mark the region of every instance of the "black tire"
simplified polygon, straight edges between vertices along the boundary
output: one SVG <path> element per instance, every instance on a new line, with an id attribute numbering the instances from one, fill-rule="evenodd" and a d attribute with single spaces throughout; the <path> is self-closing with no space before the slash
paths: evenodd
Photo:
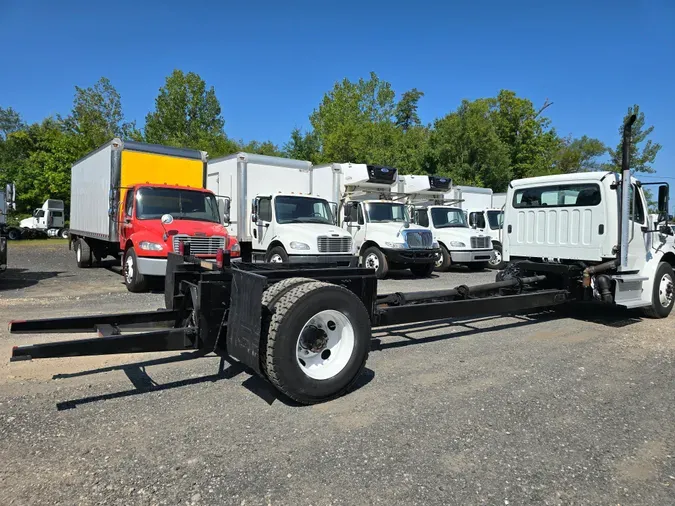
<path id="1" fill-rule="evenodd" d="M 371 246 L 364 251 L 360 259 L 360 262 L 363 267 L 375 269 L 377 279 L 382 279 L 387 276 L 389 269 L 388 260 L 382 251 L 377 246 Z M 373 261 L 371 254 L 375 256 L 377 261 Z M 368 264 L 371 264 L 370 268 Z"/>
<path id="2" fill-rule="evenodd" d="M 79 268 L 89 268 L 92 264 L 92 253 L 91 249 L 89 245 L 85 239 L 80 238 L 76 241 L 75 246 L 76 261 Z"/>
<path id="3" fill-rule="evenodd" d="M 492 260 L 488 262 L 488 268 L 495 270 L 500 270 L 504 268 L 506 264 L 503 260 L 503 252 L 501 244 L 493 244 L 493 249 L 495 253 L 495 258 L 500 260 Z"/>
<path id="4" fill-rule="evenodd" d="M 665 262 L 660 262 L 655 272 L 654 283 L 652 294 L 652 301 L 651 306 L 642 309 L 646 316 L 652 318 L 665 318 L 669 316 L 675 302 L 674 286 L 675 278 L 671 265 Z M 664 306 L 663 297 L 670 301 Z"/>
<path id="5" fill-rule="evenodd" d="M 10 228 L 7 233 L 7 236 L 9 240 L 20 240 L 21 238 L 21 231 L 18 229 L 14 228 Z"/>
<path id="6" fill-rule="evenodd" d="M 488 262 L 474 262 L 467 264 L 467 267 L 472 271 L 481 271 L 485 270 L 488 266 Z"/>
<path id="7" fill-rule="evenodd" d="M 440 261 L 437 261 L 434 265 L 435 270 L 441 272 L 446 272 L 449 268 L 452 263 L 450 254 L 445 246 L 441 244 L 440 248 L 441 250 L 440 254 L 441 256 Z"/>
<path id="8" fill-rule="evenodd" d="M 266 262 L 271 263 L 279 263 L 277 262 L 273 262 L 273 259 L 280 258 L 282 263 L 288 263 L 289 259 L 288 254 L 282 246 L 275 246 L 268 251 L 265 258 Z"/>
<path id="9" fill-rule="evenodd" d="M 145 276 L 138 271 L 138 261 L 137 256 L 133 247 L 130 247 L 126 252 L 124 256 L 123 266 L 122 273 L 123 271 L 124 282 L 128 290 L 133 293 L 138 293 L 147 291 L 148 287 L 148 281 Z"/>
<path id="10" fill-rule="evenodd" d="M 417 264 L 410 266 L 410 271 L 417 277 L 427 277 L 431 276 L 434 270 L 435 265 L 432 263 L 427 264 Z"/>
<path id="11" fill-rule="evenodd" d="M 350 291 L 340 286 L 321 282 L 300 282 L 283 293 L 273 305 L 272 313 L 268 323 L 263 326 L 262 332 L 265 354 L 262 358 L 266 361 L 264 368 L 270 382 L 280 391 L 294 401 L 304 404 L 312 404 L 325 401 L 340 396 L 349 390 L 361 374 L 365 366 L 371 344 L 371 328 L 368 313 L 362 302 Z M 318 313 L 325 310 L 336 310 L 345 316 L 351 325 L 354 333 L 354 345 L 346 364 L 332 377 L 325 379 L 313 379 L 305 373 L 298 362 L 297 353 L 298 340 L 301 332 L 307 322 Z"/>

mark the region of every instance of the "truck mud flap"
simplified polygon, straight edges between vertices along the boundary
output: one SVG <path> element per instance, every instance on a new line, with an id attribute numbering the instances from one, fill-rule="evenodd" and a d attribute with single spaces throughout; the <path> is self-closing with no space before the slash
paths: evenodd
<path id="1" fill-rule="evenodd" d="M 227 354 L 260 374 L 260 360 L 259 353 L 260 343 L 262 307 L 261 303 L 263 293 L 267 287 L 267 278 L 254 273 L 241 270 L 233 270 L 229 313 L 227 321 L 227 331 L 226 338 Z"/>

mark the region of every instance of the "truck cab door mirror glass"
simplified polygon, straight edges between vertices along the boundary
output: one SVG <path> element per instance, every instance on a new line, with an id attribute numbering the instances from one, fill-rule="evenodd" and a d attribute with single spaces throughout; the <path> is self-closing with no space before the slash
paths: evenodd
<path id="1" fill-rule="evenodd" d="M 669 199 L 669 187 L 666 185 L 660 185 L 658 192 L 658 208 L 659 214 L 663 214 L 667 215 L 668 211 Z"/>
<path id="2" fill-rule="evenodd" d="M 171 214 L 164 214 L 161 218 L 161 223 L 165 225 L 170 225 L 174 220 Z"/>

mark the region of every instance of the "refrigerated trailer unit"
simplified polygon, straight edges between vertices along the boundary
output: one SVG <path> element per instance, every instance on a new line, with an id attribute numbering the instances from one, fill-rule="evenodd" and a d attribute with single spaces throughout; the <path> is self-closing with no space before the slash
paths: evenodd
<path id="1" fill-rule="evenodd" d="M 70 242 L 75 251 L 78 267 L 88 267 L 108 256 L 121 257 L 125 284 L 130 291 L 142 291 L 147 289 L 147 276 L 165 276 L 168 253 L 177 251 L 181 242 L 190 242 L 194 254 L 214 259 L 219 249 L 228 249 L 232 255 L 238 255 L 238 246 L 224 228 L 214 194 L 204 188 L 206 181 L 206 153 L 197 150 L 169 147 L 115 139 L 75 163 L 72 168 L 71 187 Z"/>
<path id="2" fill-rule="evenodd" d="M 606 306 L 641 307 L 649 317 L 664 318 L 670 314 L 675 300 L 673 285 L 675 250 L 668 238 L 672 233 L 667 221 L 668 185 L 660 182 L 658 204 L 660 216 L 657 224 L 639 212 L 644 212 L 644 194 L 638 182 L 631 179 L 628 158 L 632 117 L 624 130 L 624 153 L 621 178 L 609 172 L 582 181 L 581 176 L 551 176 L 514 182 L 509 189 L 506 222 L 505 254 L 515 262 L 498 274 L 495 283 L 418 292 L 377 294 L 377 278 L 371 269 L 304 265 L 239 263 L 230 265 L 225 256 L 214 264 L 190 255 L 189 249 L 169 257 L 165 288 L 170 307 L 162 311 L 10 322 L 11 333 L 96 332 L 103 337 L 13 347 L 12 360 L 177 350 L 200 350 L 200 355 L 213 351 L 228 361 L 242 363 L 248 370 L 267 379 L 276 389 L 297 402 L 308 404 L 329 400 L 348 391 L 363 371 L 371 345 L 373 327 L 538 309 L 577 300 Z M 125 329 L 142 325 L 152 326 L 148 332 L 125 334 Z M 547 244 L 552 233 L 554 244 Z"/>
<path id="3" fill-rule="evenodd" d="M 299 160 L 239 152 L 235 154 L 208 161 L 207 188 L 217 194 L 231 197 L 231 202 L 228 229 L 232 235 L 237 236 L 241 245 L 251 244 L 252 260 L 276 263 L 330 263 L 347 266 L 354 262 L 351 235 L 335 224 L 335 206 L 329 202 L 327 192 L 314 193 L 314 172 L 311 162 Z M 241 195 L 248 195 L 249 201 Z"/>

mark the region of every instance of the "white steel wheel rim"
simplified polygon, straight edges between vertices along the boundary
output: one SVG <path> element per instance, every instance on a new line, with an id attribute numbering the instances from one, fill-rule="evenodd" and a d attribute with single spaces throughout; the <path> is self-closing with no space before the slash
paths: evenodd
<path id="1" fill-rule="evenodd" d="M 128 255 L 125 264 L 125 277 L 128 283 L 131 283 L 133 279 L 134 273 L 134 263 L 132 255 Z"/>
<path id="2" fill-rule="evenodd" d="M 280 254 L 273 254 L 270 259 L 270 263 L 283 263 L 283 260 Z"/>
<path id="3" fill-rule="evenodd" d="M 78 262 L 81 262 L 82 254 L 81 249 L 82 248 L 78 245 L 76 249 L 76 257 Z"/>
<path id="4" fill-rule="evenodd" d="M 673 293 L 674 289 L 673 284 L 673 280 L 669 274 L 664 274 L 660 281 L 659 290 L 659 297 L 661 305 L 665 308 L 669 307 L 672 303 L 674 295 Z"/>
<path id="5" fill-rule="evenodd" d="M 342 312 L 335 310 L 325 310 L 316 314 L 307 321 L 301 331 L 296 344 L 296 362 L 305 375 L 316 380 L 324 380 L 332 378 L 341 372 L 347 365 L 353 353 L 355 346 L 355 335 L 354 328 L 350 321 Z M 307 331 L 319 332 L 321 336 L 320 340 L 312 343 L 303 338 Z"/>
<path id="6" fill-rule="evenodd" d="M 443 263 L 443 254 L 444 253 L 440 252 L 438 253 L 437 253 L 435 262 L 434 264 L 436 268 L 441 267 Z"/>
<path id="7" fill-rule="evenodd" d="M 493 265 L 497 265 L 501 263 L 502 259 L 501 251 L 500 253 L 497 249 L 493 250 L 493 254 L 489 262 Z"/>
<path id="8" fill-rule="evenodd" d="M 364 263 L 366 268 L 371 268 L 376 270 L 379 269 L 380 265 L 379 259 L 377 255 L 375 253 L 371 253 L 367 255 Z"/>

